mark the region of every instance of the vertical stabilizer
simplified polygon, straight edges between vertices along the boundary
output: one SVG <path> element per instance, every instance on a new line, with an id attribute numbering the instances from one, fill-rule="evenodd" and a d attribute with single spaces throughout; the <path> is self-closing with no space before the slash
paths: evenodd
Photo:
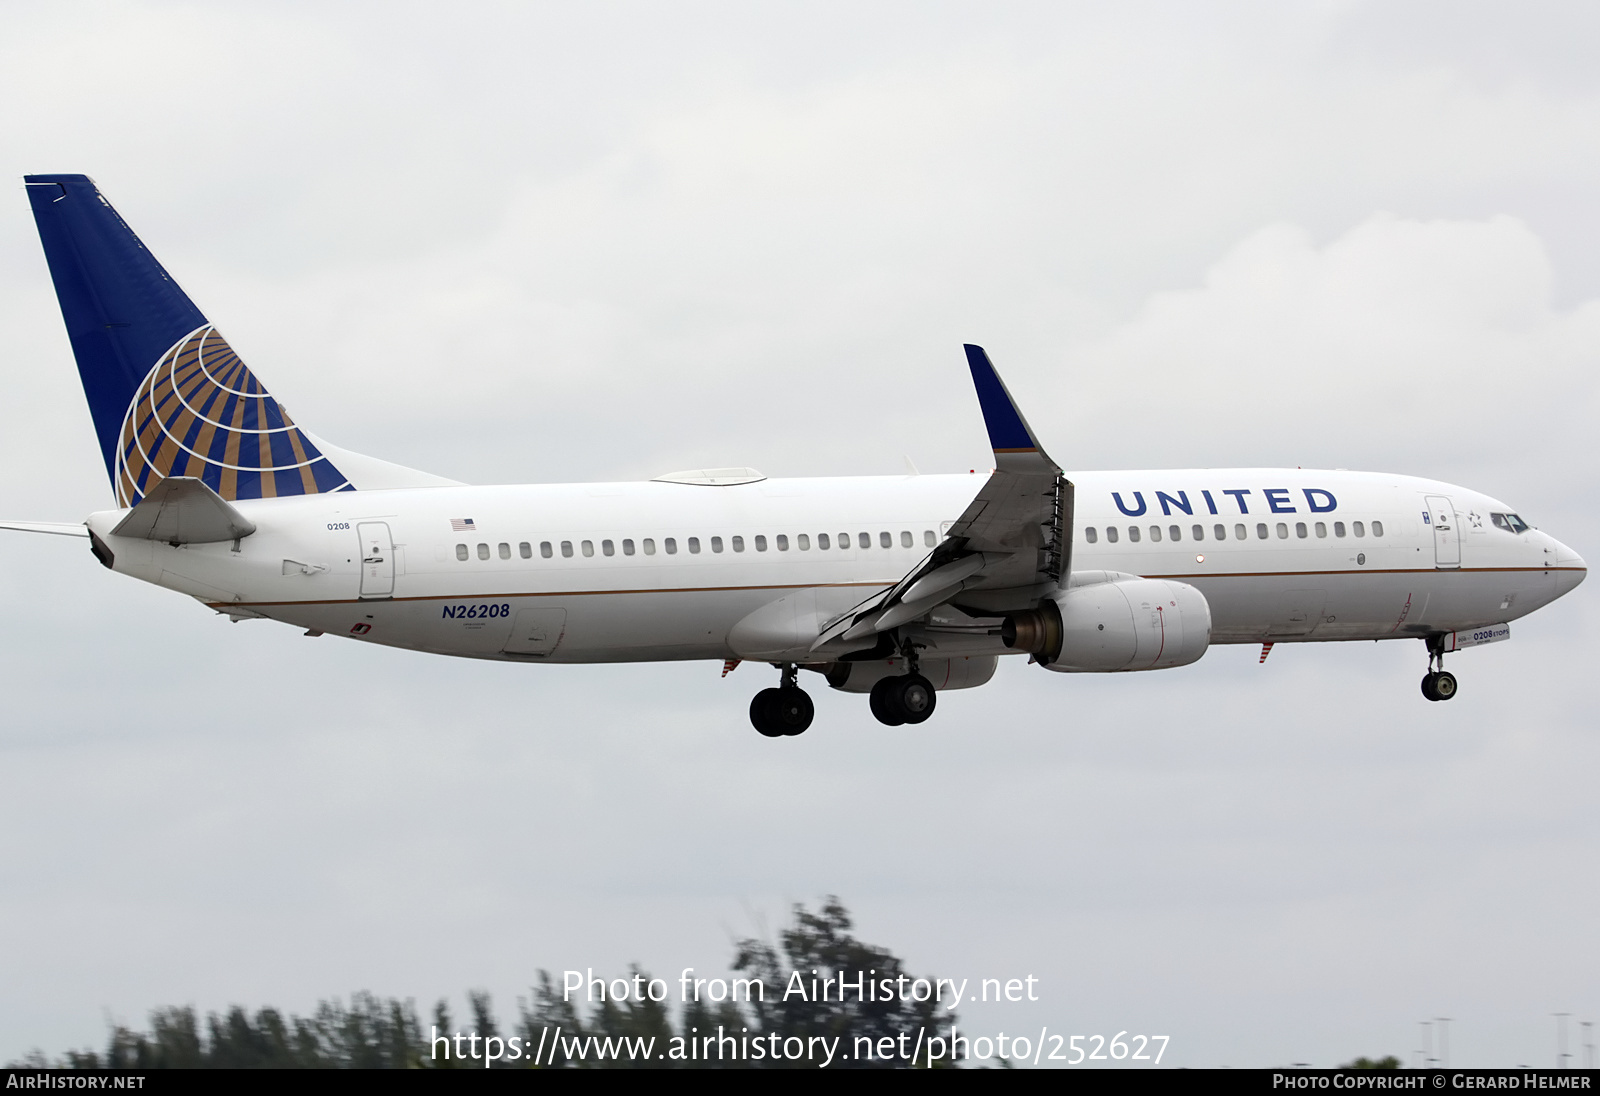
<path id="1" fill-rule="evenodd" d="M 299 429 L 85 175 L 27 175 L 25 182 L 118 505 L 133 506 L 163 478 L 197 477 L 225 500 L 319 493 L 356 488 Z"/>

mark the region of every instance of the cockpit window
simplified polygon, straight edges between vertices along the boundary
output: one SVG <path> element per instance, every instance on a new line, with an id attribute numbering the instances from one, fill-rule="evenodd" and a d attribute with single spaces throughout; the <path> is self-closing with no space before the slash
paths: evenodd
<path id="1" fill-rule="evenodd" d="M 1526 531 L 1530 528 L 1528 524 L 1516 514 L 1498 513 L 1490 513 L 1492 524 L 1497 528 L 1516 534 Z"/>

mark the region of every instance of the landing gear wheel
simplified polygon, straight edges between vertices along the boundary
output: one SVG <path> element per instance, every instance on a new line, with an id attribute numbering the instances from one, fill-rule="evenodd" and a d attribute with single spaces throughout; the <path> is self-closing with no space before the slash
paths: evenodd
<path id="1" fill-rule="evenodd" d="M 1458 686 L 1455 676 L 1448 672 L 1441 671 L 1434 675 L 1433 691 L 1434 695 L 1432 699 L 1443 701 L 1451 700 L 1456 694 Z"/>
<path id="2" fill-rule="evenodd" d="M 780 690 L 775 687 L 759 691 L 752 700 L 749 711 L 751 723 L 758 732 L 767 738 L 783 737 L 786 732 L 777 718 Z"/>
<path id="3" fill-rule="evenodd" d="M 1457 681 L 1453 674 L 1443 670 L 1445 637 L 1441 634 L 1428 636 L 1425 641 L 1429 657 L 1428 665 L 1429 671 L 1421 682 L 1421 690 L 1426 699 L 1437 702 L 1453 699 L 1457 692 Z"/>
<path id="4" fill-rule="evenodd" d="M 885 725 L 920 724 L 930 717 L 936 705 L 936 693 L 930 682 L 919 674 L 885 678 L 876 683 L 871 690 L 870 704 L 873 715 Z"/>
<path id="5" fill-rule="evenodd" d="M 902 678 L 896 677 L 886 677 L 875 683 L 870 692 L 869 705 L 874 716 L 880 722 L 889 726 L 903 725 L 907 720 L 899 702 L 899 684 Z"/>
<path id="6" fill-rule="evenodd" d="M 1422 681 L 1421 688 L 1423 694 L 1429 701 L 1444 701 L 1452 699 L 1456 695 L 1458 687 L 1457 681 L 1453 674 L 1443 671 L 1428 673 Z"/>
<path id="7" fill-rule="evenodd" d="M 751 723 L 760 734 L 767 737 L 779 737 L 799 735 L 809 728 L 814 716 L 814 706 L 808 694 L 797 686 L 761 690 L 753 699 L 750 708 Z"/>
<path id="8" fill-rule="evenodd" d="M 814 705 L 808 694 L 798 687 L 788 686 L 776 690 L 777 696 L 771 708 L 775 716 L 773 724 L 781 729 L 780 733 L 787 736 L 799 735 L 808 729 L 814 717 Z"/>
<path id="9" fill-rule="evenodd" d="M 919 724 L 925 721 L 932 715 L 936 705 L 936 693 L 930 682 L 920 674 L 912 674 L 899 679 L 898 702 L 907 724 Z"/>

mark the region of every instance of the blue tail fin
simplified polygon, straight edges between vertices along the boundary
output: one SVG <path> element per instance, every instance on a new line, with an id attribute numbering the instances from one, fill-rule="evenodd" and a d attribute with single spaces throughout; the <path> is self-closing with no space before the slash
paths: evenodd
<path id="1" fill-rule="evenodd" d="M 347 480 L 292 421 L 85 175 L 37 175 L 24 178 L 79 371 L 118 504 L 132 507 L 160 480 L 170 476 L 197 477 L 228 501 L 354 489 Z"/>

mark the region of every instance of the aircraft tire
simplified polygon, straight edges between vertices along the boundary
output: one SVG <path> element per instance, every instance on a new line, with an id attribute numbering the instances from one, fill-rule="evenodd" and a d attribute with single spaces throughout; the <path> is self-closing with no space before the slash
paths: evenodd
<path id="1" fill-rule="evenodd" d="M 906 723 L 905 714 L 899 702 L 899 683 L 904 679 L 899 677 L 886 677 L 874 684 L 870 692 L 869 703 L 873 715 L 879 722 L 889 726 L 897 726 Z"/>
<path id="2" fill-rule="evenodd" d="M 814 705 L 808 694 L 797 686 L 776 690 L 779 696 L 772 702 L 771 710 L 775 716 L 773 724 L 781 729 L 781 735 L 794 736 L 804 733 L 812 723 L 814 716 Z"/>
<path id="3" fill-rule="evenodd" d="M 749 712 L 751 722 L 755 729 L 765 737 L 773 738 L 785 736 L 786 732 L 778 718 L 780 689 L 771 688 L 759 691 L 752 700 Z"/>
<path id="4" fill-rule="evenodd" d="M 1421 690 L 1424 697 L 1430 701 L 1438 701 L 1441 699 L 1436 690 L 1437 674 L 1430 672 L 1422 679 L 1421 686 Z"/>
<path id="5" fill-rule="evenodd" d="M 930 682 L 920 674 L 913 674 L 899 679 L 896 699 L 907 724 L 919 724 L 926 721 L 933 713 L 936 706 L 936 691 Z"/>
<path id="6" fill-rule="evenodd" d="M 1440 701 L 1446 701 L 1454 698 L 1457 692 L 1457 681 L 1453 674 L 1442 671 L 1434 675 L 1433 693 L 1433 699 Z"/>

